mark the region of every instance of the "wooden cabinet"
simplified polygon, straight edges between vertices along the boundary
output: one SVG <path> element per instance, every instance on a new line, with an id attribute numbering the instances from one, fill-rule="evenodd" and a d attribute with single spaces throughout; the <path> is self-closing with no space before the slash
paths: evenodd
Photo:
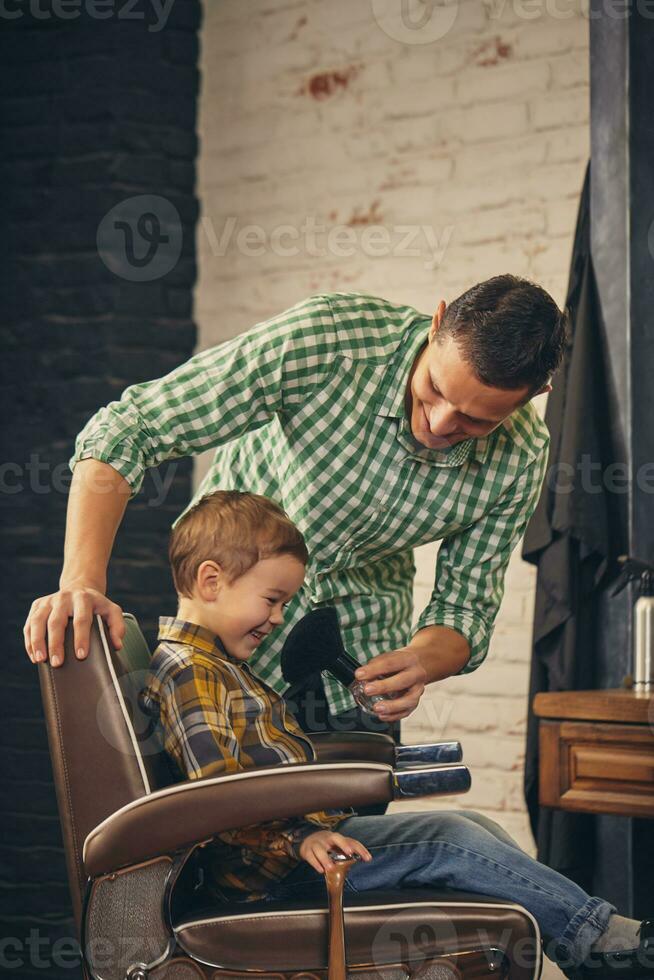
<path id="1" fill-rule="evenodd" d="M 534 712 L 539 718 L 540 778 L 539 797 L 541 805 L 574 811 L 615 814 L 638 817 L 654 817 L 654 695 L 620 690 L 539 693 L 534 700 Z"/>

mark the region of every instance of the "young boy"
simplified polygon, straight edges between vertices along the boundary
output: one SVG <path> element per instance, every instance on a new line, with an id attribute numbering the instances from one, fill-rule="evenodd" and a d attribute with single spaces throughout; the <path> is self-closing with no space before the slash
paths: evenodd
<path id="1" fill-rule="evenodd" d="M 152 659 L 142 704 L 159 718 L 165 749 L 182 779 L 198 779 L 265 765 L 310 762 L 316 757 L 311 743 L 288 710 L 282 697 L 253 673 L 246 662 L 265 635 L 283 623 L 285 605 L 302 586 L 308 555 L 302 535 L 279 506 L 262 496 L 235 491 L 217 491 L 206 496 L 184 515 L 171 532 L 169 556 L 179 601 L 177 617 L 160 617 L 159 644 Z M 247 901 L 305 895 L 324 887 L 324 871 L 330 867 L 329 849 L 359 854 L 362 860 L 350 869 L 345 887 L 355 891 L 396 887 L 443 886 L 509 899 L 523 905 L 538 920 L 548 956 L 563 967 L 578 967 L 592 954 L 591 976 L 654 977 L 654 922 L 623 919 L 609 902 L 590 896 L 566 878 L 529 857 L 497 823 L 472 811 L 437 811 L 358 816 L 351 809 L 314 812 L 302 817 L 268 822 L 218 834 L 207 850 L 211 889 L 221 901 Z M 610 952 L 633 949 L 632 957 L 612 965 Z"/>

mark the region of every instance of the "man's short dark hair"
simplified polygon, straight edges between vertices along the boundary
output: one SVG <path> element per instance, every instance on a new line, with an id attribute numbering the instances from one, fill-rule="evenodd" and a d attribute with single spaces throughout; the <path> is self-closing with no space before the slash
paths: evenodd
<path id="1" fill-rule="evenodd" d="M 529 387 L 529 398 L 547 384 L 561 363 L 566 344 L 568 315 L 560 310 L 550 295 L 541 287 L 525 279 L 507 274 L 494 277 L 470 288 L 448 306 L 437 335 L 439 341 L 449 335 L 454 339 L 461 355 L 472 367 L 480 382 L 489 386 L 507 390 Z"/>

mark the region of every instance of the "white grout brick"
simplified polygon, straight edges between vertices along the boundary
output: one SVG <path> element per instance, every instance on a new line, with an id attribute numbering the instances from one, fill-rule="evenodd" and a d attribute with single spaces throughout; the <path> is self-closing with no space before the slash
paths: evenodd
<path id="1" fill-rule="evenodd" d="M 456 233 L 458 241 L 464 244 L 483 244 L 498 241 L 507 241 L 515 237 L 528 238 L 541 235 L 545 230 L 545 215 L 543 209 L 513 207 L 488 210 L 457 223 Z"/>
<path id="2" fill-rule="evenodd" d="M 530 113 L 533 126 L 536 130 L 549 129 L 557 129 L 562 126 L 583 124 L 588 122 L 590 109 L 589 102 L 589 93 L 586 86 L 560 93 L 552 94 L 530 101 Z"/>
<path id="3" fill-rule="evenodd" d="M 513 51 L 516 58 L 536 58 L 548 55 L 559 55 L 565 52 L 577 51 L 579 58 L 587 58 L 589 42 L 589 23 L 587 18 L 579 15 L 565 19 L 544 15 L 530 22 L 523 20 L 514 40 Z M 542 0 L 545 7 L 546 0 Z"/>
<path id="4" fill-rule="evenodd" d="M 497 735 L 490 739 L 484 735 L 474 735 L 470 734 L 466 738 L 464 749 L 464 762 L 474 768 L 486 768 L 513 771 L 522 773 L 525 755 L 524 739 L 518 737 L 510 738 Z"/>
<path id="5" fill-rule="evenodd" d="M 520 543 L 512 553 L 507 569 L 505 580 L 506 588 L 515 591 L 521 591 L 526 592 L 531 595 L 535 584 L 537 571 L 535 567 L 524 560 L 521 555 L 522 549 Z M 546 400 L 547 396 L 545 395 L 542 400 Z"/>
<path id="6" fill-rule="evenodd" d="M 491 770 L 471 767 L 471 788 L 465 795 L 465 803 L 462 795 L 460 806 L 469 809 L 478 809 L 482 806 L 489 809 L 501 811 L 506 809 L 507 792 L 505 784 L 505 774 L 498 773 Z"/>
<path id="7" fill-rule="evenodd" d="M 532 630 L 530 623 L 506 625 L 501 622 L 501 612 L 491 642 L 491 648 L 489 652 L 489 659 L 491 655 L 495 662 L 502 662 L 519 665 L 529 664 L 531 660 L 531 652 Z"/>
<path id="8" fill-rule="evenodd" d="M 327 3 L 322 0 L 309 0 L 307 7 L 307 15 L 310 26 L 322 31 L 332 37 L 338 37 L 347 32 L 350 26 L 356 24 L 366 24 L 372 29 L 375 23 L 370 3 L 353 3 L 349 0 L 331 0 Z"/>
<path id="9" fill-rule="evenodd" d="M 499 103 L 491 114 L 486 106 L 475 106 L 455 110 L 435 120 L 435 135 L 441 139 L 450 140 L 459 140 L 466 145 L 511 136 L 519 136 L 527 130 L 527 108 L 525 104 L 512 101 Z"/>
<path id="10" fill-rule="evenodd" d="M 575 126 L 547 132 L 547 163 L 571 162 L 583 161 L 584 166 L 590 155 L 590 137 L 589 126 Z"/>
<path id="11" fill-rule="evenodd" d="M 501 620 L 503 624 L 523 624 L 526 612 L 526 595 L 522 592 L 516 592 L 506 587 L 498 620 L 501 615 Z"/>
<path id="12" fill-rule="evenodd" d="M 586 51 L 573 51 L 559 57 L 553 57 L 549 59 L 553 89 L 582 86 L 587 87 L 590 82 L 590 69 L 589 58 Z"/>
<path id="13" fill-rule="evenodd" d="M 242 0 L 221 0 L 221 3 L 206 3 L 203 8 L 203 26 L 209 24 L 216 26 L 237 22 L 244 24 L 250 19 L 249 10 L 243 5 Z M 257 13 L 263 19 L 271 13 L 277 13 L 289 10 L 297 10 L 301 12 L 306 8 L 307 0 L 258 0 Z"/>
<path id="14" fill-rule="evenodd" d="M 510 99 L 522 100 L 526 96 L 542 92 L 548 88 L 551 75 L 550 66 L 545 62 L 538 62 L 531 64 L 517 62 L 490 68 L 472 68 L 457 78 L 457 101 L 461 104 L 476 104 L 480 102 L 492 102 Z"/>
<path id="15" fill-rule="evenodd" d="M 548 236 L 555 238 L 563 235 L 569 243 L 574 232 L 576 223 L 577 211 L 577 200 L 572 197 L 558 201 L 547 202 L 546 211 L 546 223 Z"/>
<path id="16" fill-rule="evenodd" d="M 475 181 L 487 176 L 501 173 L 505 179 L 519 182 L 526 168 L 534 168 L 544 162 L 547 147 L 541 136 L 529 133 L 523 137 L 517 138 L 513 137 L 495 141 L 480 153 L 478 147 L 463 147 L 455 156 L 455 177 L 457 181 Z"/>
<path id="17" fill-rule="evenodd" d="M 412 732 L 409 742 L 463 737 L 467 732 L 478 733 L 500 733 L 504 735 L 522 735 L 525 730 L 527 708 L 525 699 L 508 697 L 499 700 L 495 697 L 475 696 L 464 693 L 450 694 L 441 689 L 448 681 L 429 684 L 429 697 L 423 699 L 407 721 L 407 730 Z M 483 672 L 485 664 L 477 670 Z"/>
<path id="18" fill-rule="evenodd" d="M 438 683 L 438 688 L 448 694 L 467 694 L 474 696 L 493 698 L 504 697 L 526 698 L 528 691 L 528 666 L 520 664 L 508 664 L 495 661 L 492 655 L 492 645 L 488 657 L 488 662 L 478 669 L 466 675 L 457 675 Z"/>
<path id="19" fill-rule="evenodd" d="M 395 86 L 379 92 L 379 116 L 381 120 L 409 119 L 422 117 L 434 114 L 438 110 L 450 108 L 455 102 L 454 95 L 454 80 L 448 77 L 433 84 L 417 83 L 400 87 Z"/>
<path id="20" fill-rule="evenodd" d="M 468 56 L 467 49 L 463 44 L 444 46 L 427 45 L 412 48 L 408 45 L 403 46 L 390 61 L 390 71 L 394 84 L 399 88 L 418 82 L 438 85 L 443 77 L 457 73 L 466 67 Z"/>

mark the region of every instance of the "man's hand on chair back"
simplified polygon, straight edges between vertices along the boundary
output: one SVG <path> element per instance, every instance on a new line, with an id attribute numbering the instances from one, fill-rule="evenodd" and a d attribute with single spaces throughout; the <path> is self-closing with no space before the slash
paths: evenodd
<path id="1" fill-rule="evenodd" d="M 101 615 L 108 627 L 113 646 L 120 650 L 125 630 L 122 609 L 95 588 L 78 586 L 61 589 L 57 592 L 34 600 L 23 630 L 26 651 L 33 664 L 49 660 L 53 667 L 61 666 L 64 661 L 64 637 L 69 618 L 73 617 L 74 629 L 74 649 L 78 659 L 85 659 L 89 650 L 91 625 L 95 614 Z"/>
<path id="2" fill-rule="evenodd" d="M 125 631 L 122 609 L 106 597 L 106 571 L 116 532 L 122 519 L 131 491 L 129 483 L 110 465 L 92 458 L 83 458 L 75 465 L 69 493 L 63 567 L 57 592 L 35 599 L 28 614 L 23 630 L 26 651 L 33 663 L 49 661 L 54 668 L 64 663 L 64 635 L 70 616 L 74 623 L 74 649 L 78 659 L 85 659 L 89 650 L 91 625 L 95 614 L 100 614 L 107 624 L 113 646 L 120 649 Z"/>

